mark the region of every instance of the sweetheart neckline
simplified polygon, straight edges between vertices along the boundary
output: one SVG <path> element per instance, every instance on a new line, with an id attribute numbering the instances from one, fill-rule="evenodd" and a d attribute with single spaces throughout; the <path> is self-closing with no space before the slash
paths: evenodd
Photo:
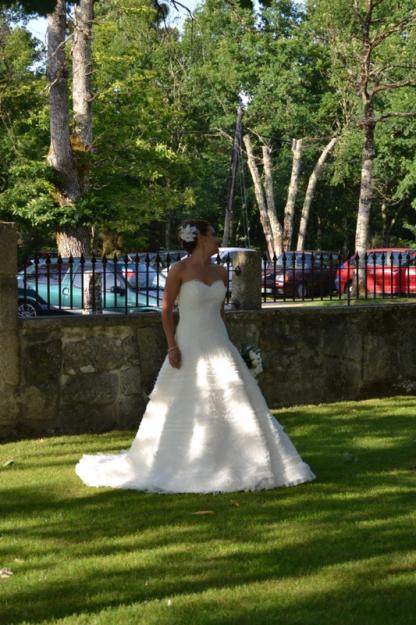
<path id="1" fill-rule="evenodd" d="M 208 284 L 201 280 L 197 279 L 191 279 L 183 282 L 182 281 L 181 287 L 186 284 L 190 282 L 198 282 L 210 288 L 211 287 L 215 284 L 215 283 L 220 282 L 225 286 L 222 279 L 218 279 L 213 282 L 214 283 Z"/>

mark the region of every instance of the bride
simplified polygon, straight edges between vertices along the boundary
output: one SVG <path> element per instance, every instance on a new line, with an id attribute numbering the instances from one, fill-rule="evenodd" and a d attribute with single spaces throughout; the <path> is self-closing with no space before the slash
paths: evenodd
<path id="1" fill-rule="evenodd" d="M 212 493 L 269 489 L 282 486 L 292 486 L 313 480 L 316 476 L 300 456 L 282 426 L 270 412 L 259 388 L 236 347 L 229 340 L 224 321 L 224 300 L 226 292 L 227 273 L 224 267 L 211 264 L 211 256 L 218 251 L 218 242 L 213 228 L 204 220 L 190 219 L 183 222 L 178 231 L 182 245 L 189 255 L 171 268 L 166 282 L 162 310 L 162 323 L 167 342 L 167 353 L 157 378 L 137 433 L 129 449 L 115 454 L 84 454 L 75 467 L 76 474 L 89 486 L 103 486 L 161 493 Z M 179 322 L 175 331 L 173 310 L 176 299 L 179 307 Z"/>

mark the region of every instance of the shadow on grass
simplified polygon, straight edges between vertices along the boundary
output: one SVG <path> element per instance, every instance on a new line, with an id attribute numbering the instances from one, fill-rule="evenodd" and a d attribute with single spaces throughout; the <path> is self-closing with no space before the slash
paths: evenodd
<path id="1" fill-rule="evenodd" d="M 167 622 L 172 625 L 195 622 L 219 625 L 276 623 L 277 615 L 285 625 L 333 625 L 337 613 L 343 615 L 342 625 L 388 623 L 408 625 L 411 620 L 415 588 L 405 576 L 407 569 L 388 565 L 393 559 L 408 554 L 414 547 L 410 516 L 414 510 L 414 421 L 416 417 L 416 400 L 404 398 L 395 403 L 341 404 L 326 408 L 292 409 L 278 412 L 278 418 L 319 479 L 296 487 L 255 492 L 214 495 L 158 495 L 133 491 L 88 488 L 74 475 L 73 466 L 91 440 L 87 437 L 66 437 L 67 443 L 48 442 L 49 454 L 27 453 L 21 460 L 22 469 L 39 474 L 40 483 L 4 489 L 2 507 L 3 519 L 16 519 L 16 524 L 2 527 L 2 563 L 6 566 L 16 558 L 26 559 L 6 588 L 1 613 L 5 623 L 15 625 L 27 620 L 34 624 L 78 613 L 94 614 L 104 609 L 187 595 L 191 597 L 179 612 L 172 611 Z M 219 593 L 240 588 L 242 593 L 231 614 L 213 609 L 212 601 L 203 594 L 215 589 Z M 107 435 L 93 437 L 97 450 L 125 447 L 126 434 L 112 438 Z M 285 598 L 284 585 L 295 586 L 313 576 L 320 580 L 313 589 Z M 60 453 L 62 477 L 66 478 L 67 491 L 63 493 L 50 472 Z M 272 584 L 280 599 L 274 601 L 272 588 L 261 601 L 261 583 Z M 245 589 L 247 585 L 260 583 L 258 601 Z M 200 517 L 191 513 L 202 509 L 216 512 L 210 517 Z M 369 437 L 369 447 L 358 446 L 361 436 Z M 333 571 L 334 584 L 322 580 Z"/>

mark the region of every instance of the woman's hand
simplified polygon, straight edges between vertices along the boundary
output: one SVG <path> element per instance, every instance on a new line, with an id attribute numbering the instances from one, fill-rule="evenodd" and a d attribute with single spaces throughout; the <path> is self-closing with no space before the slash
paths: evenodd
<path id="1" fill-rule="evenodd" d="M 168 357 L 169 363 L 172 367 L 177 368 L 179 369 L 181 365 L 181 353 L 179 347 L 175 347 L 175 349 L 171 349 L 168 353 Z"/>

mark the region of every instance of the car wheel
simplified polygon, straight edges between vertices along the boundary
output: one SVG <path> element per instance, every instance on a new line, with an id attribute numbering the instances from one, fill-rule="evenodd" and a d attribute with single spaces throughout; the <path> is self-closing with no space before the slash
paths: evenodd
<path id="1" fill-rule="evenodd" d="M 23 319 L 32 318 L 37 317 L 39 313 L 39 309 L 36 305 L 29 302 L 19 301 L 17 310 L 18 318 Z"/>
<path id="2" fill-rule="evenodd" d="M 301 299 L 309 296 L 309 291 L 306 283 L 298 283 L 296 287 L 296 296 Z"/>

